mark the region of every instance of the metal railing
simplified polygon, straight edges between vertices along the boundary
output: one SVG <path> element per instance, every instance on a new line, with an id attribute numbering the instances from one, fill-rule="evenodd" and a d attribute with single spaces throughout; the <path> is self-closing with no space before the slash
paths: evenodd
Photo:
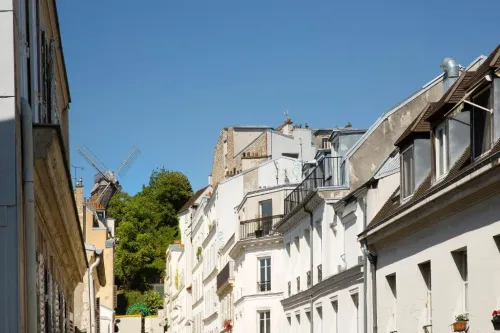
<path id="1" fill-rule="evenodd" d="M 278 233 L 275 229 L 276 224 L 281 221 L 284 215 L 275 215 L 273 216 L 263 217 L 245 221 L 240 222 L 240 239 L 242 240 L 250 238 L 260 238 L 260 237 L 276 235 Z"/>
<path id="2" fill-rule="evenodd" d="M 322 264 L 319 264 L 317 267 L 317 275 L 318 283 L 321 282 L 322 282 Z"/>
<path id="3" fill-rule="evenodd" d="M 291 296 L 291 293 L 292 285 L 290 280 L 288 283 L 288 296 Z"/>
<path id="4" fill-rule="evenodd" d="M 300 277 L 299 275 L 296 279 L 297 285 L 297 292 L 300 292 Z"/>
<path id="5" fill-rule="evenodd" d="M 284 205 L 284 209 L 285 215 L 289 214 L 296 207 L 313 191 L 319 187 L 332 186 L 339 186 L 346 185 L 345 168 L 342 162 L 342 157 L 324 157 L 305 179 L 285 198 Z"/>
<path id="6" fill-rule="evenodd" d="M 231 279 L 234 279 L 233 270 L 234 272 L 234 263 L 233 261 L 229 261 L 222 270 L 218 273 L 217 278 L 217 290 L 219 289 L 227 282 Z"/>
<path id="7" fill-rule="evenodd" d="M 271 291 L 271 281 L 264 281 L 260 282 L 257 282 L 257 290 L 260 292 Z"/>
<path id="8" fill-rule="evenodd" d="M 311 271 L 307 271 L 306 274 L 307 288 L 310 288 L 312 285 Z"/>

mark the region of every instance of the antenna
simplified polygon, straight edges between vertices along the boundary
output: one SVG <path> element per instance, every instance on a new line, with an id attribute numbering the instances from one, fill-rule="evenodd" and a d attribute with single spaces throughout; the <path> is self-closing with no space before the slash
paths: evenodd
<path id="1" fill-rule="evenodd" d="M 285 119 L 288 119 L 288 114 L 289 112 L 286 108 L 284 111 Z"/>
<path id="2" fill-rule="evenodd" d="M 74 176 L 73 178 L 75 186 L 76 186 L 78 177 L 77 176 L 77 169 L 79 169 L 83 171 L 84 169 L 84 167 L 77 166 L 71 165 L 71 166 L 74 170 L 73 174 Z"/>

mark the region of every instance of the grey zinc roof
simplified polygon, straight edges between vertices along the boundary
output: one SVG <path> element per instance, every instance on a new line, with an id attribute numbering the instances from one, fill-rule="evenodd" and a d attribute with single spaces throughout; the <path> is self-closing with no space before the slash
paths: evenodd
<path id="1" fill-rule="evenodd" d="M 391 175 L 400 171 L 400 161 L 399 154 L 392 154 L 382 165 L 379 170 L 375 173 L 374 178 L 376 179 L 380 179 Z"/>

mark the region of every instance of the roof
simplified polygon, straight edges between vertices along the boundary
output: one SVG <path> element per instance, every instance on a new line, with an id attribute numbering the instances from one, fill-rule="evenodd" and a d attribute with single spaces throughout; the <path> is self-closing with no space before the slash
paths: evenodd
<path id="1" fill-rule="evenodd" d="M 393 152 L 387 159 L 376 172 L 373 177 L 375 179 L 381 179 L 385 177 L 389 176 L 400 171 L 400 158 L 398 153 Z"/>
<path id="2" fill-rule="evenodd" d="M 283 124 L 279 126 L 274 130 L 279 131 L 281 131 L 284 127 L 284 126 L 288 124 L 292 124 L 293 122 L 291 118 L 286 118 Z"/>
<path id="3" fill-rule="evenodd" d="M 401 203 L 400 192 L 399 187 L 386 202 L 368 225 L 365 232 L 383 223 L 391 217 L 396 215 L 437 191 L 444 186 L 446 186 L 451 183 L 462 177 L 467 173 L 473 171 L 476 163 L 471 164 L 471 150 L 469 145 L 465 150 L 457 161 L 452 167 L 445 178 L 438 183 L 432 185 L 431 173 L 430 169 L 425 179 L 415 191 L 412 197 L 407 201 Z M 500 140 L 491 151 L 490 155 L 500 150 Z M 486 156 L 483 160 L 490 156 Z"/>
<path id="4" fill-rule="evenodd" d="M 434 107 L 436 103 L 430 102 L 426 106 L 423 110 L 405 130 L 400 137 L 396 140 L 395 145 L 400 146 L 404 142 L 411 137 L 413 133 L 422 133 L 430 131 L 430 125 L 425 119 L 434 111 Z"/>
<path id="5" fill-rule="evenodd" d="M 206 186 L 200 189 L 191 196 L 188 200 L 178 212 L 178 214 L 179 214 L 189 209 L 197 200 L 204 192 L 209 186 Z"/>
<path id="6" fill-rule="evenodd" d="M 467 87 L 468 89 L 488 73 L 491 69 L 496 67 L 500 67 L 500 44 L 499 44 L 482 64 L 475 72 L 475 75 L 471 78 L 470 83 Z"/>
<path id="7" fill-rule="evenodd" d="M 424 85 L 418 90 L 402 101 L 387 111 L 382 114 L 363 135 L 346 153 L 344 157 L 345 159 L 349 159 L 357 150 L 370 136 L 388 117 L 399 110 L 405 105 L 409 103 L 413 100 L 417 98 L 424 93 L 443 80 L 444 72 L 429 82 Z"/>
<path id="8" fill-rule="evenodd" d="M 433 111 L 427 115 L 424 119 L 426 121 L 431 121 L 437 117 L 447 112 L 466 95 L 466 88 L 475 74 L 475 71 L 464 71 L 457 80 L 443 96 L 434 106 Z"/>

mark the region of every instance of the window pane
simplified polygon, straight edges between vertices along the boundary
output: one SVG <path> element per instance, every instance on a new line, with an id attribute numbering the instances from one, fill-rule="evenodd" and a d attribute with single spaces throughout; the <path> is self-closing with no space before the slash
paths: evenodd
<path id="1" fill-rule="evenodd" d="M 272 216 L 272 200 L 268 200 L 260 202 L 261 212 L 261 216 L 263 217 Z"/>
<path id="2" fill-rule="evenodd" d="M 266 312 L 267 319 L 266 320 L 266 333 L 270 333 L 270 312 Z"/>
<path id="3" fill-rule="evenodd" d="M 403 155 L 403 197 L 406 197 L 412 194 L 414 190 L 413 187 L 414 187 L 413 172 L 413 148 L 410 148 L 404 152 Z"/>
<path id="4" fill-rule="evenodd" d="M 487 151 L 491 148 L 491 113 L 482 109 L 474 107 L 473 110 L 473 139 L 474 157 L 477 157 Z M 487 89 L 478 96 L 473 99 L 473 103 L 489 109 L 491 109 L 490 94 L 490 89 Z"/>
<path id="5" fill-rule="evenodd" d="M 267 272 L 266 281 L 271 281 L 271 262 L 270 264 L 271 259 L 269 258 L 265 261 L 267 261 Z"/>

